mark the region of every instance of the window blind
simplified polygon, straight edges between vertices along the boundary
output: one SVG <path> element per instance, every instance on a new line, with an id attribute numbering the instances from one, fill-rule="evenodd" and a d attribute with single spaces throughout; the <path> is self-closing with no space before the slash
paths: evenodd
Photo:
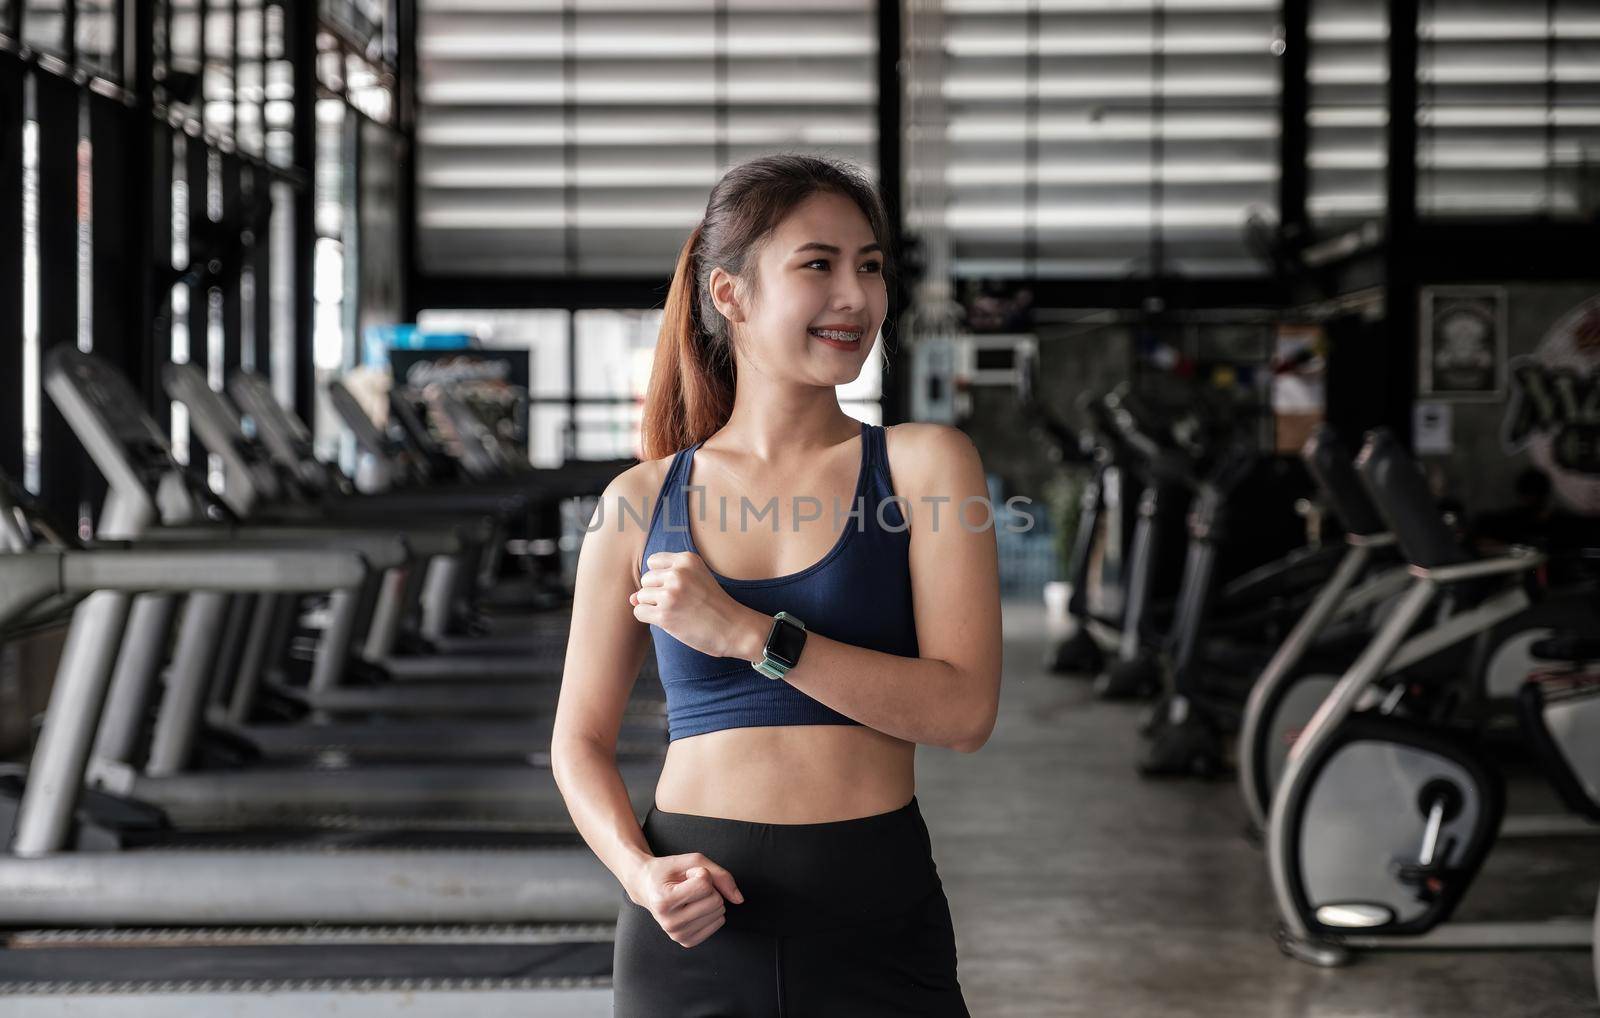
<path id="1" fill-rule="evenodd" d="M 1453 0 L 1423 3 L 1418 19 L 1418 214 L 1424 216 L 1521 216 L 1588 217 L 1600 206 L 1600 10 L 1585 0 Z M 1382 215 L 1384 195 L 1387 56 L 1387 15 L 1382 0 L 1317 0 L 1312 7 L 1310 213 L 1321 227 L 1337 228 Z"/>
<path id="2" fill-rule="evenodd" d="M 670 273 L 681 244 L 702 213 L 709 190 L 726 166 L 772 150 L 818 152 L 848 159 L 875 175 L 877 89 L 875 4 L 868 0 L 424 0 L 420 3 L 417 189 L 420 263 L 424 271 L 438 274 L 659 275 Z"/>
<path id="3" fill-rule="evenodd" d="M 1588 0 L 1454 0 L 1448 3 L 1424 2 L 1419 23 L 1418 205 L 1422 215 L 1549 215 L 1560 218 L 1592 216 L 1600 207 L 1600 8 Z"/>
<path id="4" fill-rule="evenodd" d="M 942 97 L 946 126 L 942 167 L 911 167 L 913 173 L 944 172 L 945 218 L 956 276 L 1120 278 L 1155 274 L 1250 275 L 1264 270 L 1246 249 L 1242 228 L 1253 206 L 1276 211 L 1279 72 L 1274 46 L 1279 20 L 1277 0 L 942 0 Z"/>

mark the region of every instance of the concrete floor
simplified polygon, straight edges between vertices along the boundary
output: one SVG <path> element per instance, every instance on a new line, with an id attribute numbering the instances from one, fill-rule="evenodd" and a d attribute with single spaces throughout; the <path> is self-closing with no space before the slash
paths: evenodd
<path id="1" fill-rule="evenodd" d="M 1553 1018 L 1600 1015 L 1588 952 L 1396 953 L 1363 956 L 1347 968 L 1323 971 L 1281 956 L 1271 936 L 1275 921 L 1263 858 L 1243 837 L 1244 811 L 1233 783 L 1147 783 L 1133 774 L 1139 707 L 1095 702 L 1085 681 L 1049 676 L 1038 666 L 1047 638 L 1043 608 L 1027 602 L 1006 602 L 1004 686 L 999 720 L 990 743 L 976 756 L 923 748 L 919 758 L 918 792 L 956 924 L 962 985 L 975 1018 L 1251 1018 L 1502 1017 Z M 1570 842 L 1555 849 L 1583 862 L 1563 869 L 1520 847 L 1497 851 L 1460 913 L 1488 916 L 1506 899 L 1525 906 L 1534 893 L 1575 909 L 1593 907 L 1600 851 Z"/>

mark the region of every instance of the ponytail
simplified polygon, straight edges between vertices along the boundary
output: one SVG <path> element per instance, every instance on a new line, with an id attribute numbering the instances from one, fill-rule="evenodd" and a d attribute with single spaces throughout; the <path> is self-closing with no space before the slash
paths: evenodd
<path id="1" fill-rule="evenodd" d="M 733 377 L 730 358 L 708 357 L 706 347 L 716 341 L 700 324 L 697 252 L 705 222 L 696 226 L 681 249 L 666 300 L 646 397 L 641 432 L 642 459 L 664 457 L 693 444 L 722 426 L 732 413 Z"/>

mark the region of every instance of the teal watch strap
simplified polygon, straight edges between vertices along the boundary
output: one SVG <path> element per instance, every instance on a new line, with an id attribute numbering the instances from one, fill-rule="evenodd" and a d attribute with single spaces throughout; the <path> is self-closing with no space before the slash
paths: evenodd
<path id="1" fill-rule="evenodd" d="M 770 631 L 760 660 L 751 662 L 753 668 L 770 679 L 781 680 L 798 662 L 799 647 L 803 647 L 806 629 L 803 621 L 788 612 L 780 611 L 773 616 L 773 625 Z M 777 650 L 780 639 L 791 634 L 779 632 L 782 627 L 792 627 L 799 632 L 798 644 L 794 648 L 792 657 L 787 658 Z M 783 644 L 793 645 L 796 641 L 784 638 Z"/>

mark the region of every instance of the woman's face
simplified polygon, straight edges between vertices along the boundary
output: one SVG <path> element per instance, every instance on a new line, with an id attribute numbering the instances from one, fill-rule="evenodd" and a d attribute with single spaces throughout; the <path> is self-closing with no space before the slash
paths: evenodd
<path id="1" fill-rule="evenodd" d="M 860 373 L 886 314 L 887 296 L 881 249 L 864 214 L 852 200 L 838 194 L 820 193 L 805 200 L 782 221 L 760 249 L 755 266 L 759 281 L 752 298 L 744 286 L 737 313 L 744 317 L 734 325 L 736 342 L 745 357 L 764 374 L 823 386 L 852 382 Z M 713 278 L 712 291 L 721 305 L 724 291 Z"/>

